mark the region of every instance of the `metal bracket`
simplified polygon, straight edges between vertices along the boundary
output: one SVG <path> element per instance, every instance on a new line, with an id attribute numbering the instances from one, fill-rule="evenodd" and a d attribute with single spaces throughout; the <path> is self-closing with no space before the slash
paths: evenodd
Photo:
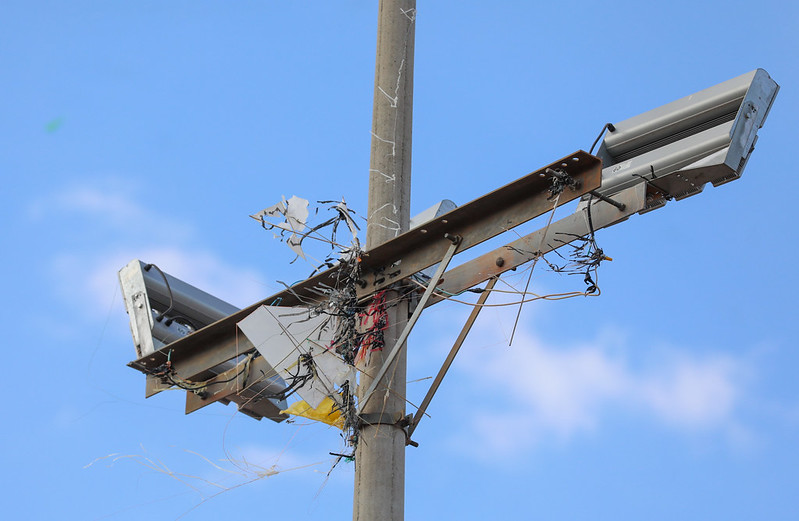
<path id="1" fill-rule="evenodd" d="M 380 413 L 365 413 L 358 416 L 359 423 L 358 427 L 359 429 L 366 425 L 372 426 L 387 425 L 394 426 L 402 430 L 406 438 L 406 445 L 417 447 L 419 444 L 410 439 L 409 428 L 413 417 L 410 415 L 403 416 L 401 412 L 397 412 L 392 414 L 382 412 Z M 340 455 L 331 453 L 331 455 Z M 345 454 L 341 456 L 347 457 Z"/>
<path id="2" fill-rule="evenodd" d="M 399 425 L 403 419 L 403 414 L 398 412 L 393 414 L 382 412 L 380 413 L 366 413 L 358 415 L 359 423 L 361 426 L 366 425 Z"/>
<path id="3" fill-rule="evenodd" d="M 489 280 L 455 342 L 441 368 L 435 378 L 417 411 L 410 422 L 407 433 L 407 439 L 408 443 L 416 447 L 410 438 L 424 414 L 427 408 L 452 364 L 461 347 L 477 318 L 489 295 L 499 279 L 499 277 L 494 277 Z"/>

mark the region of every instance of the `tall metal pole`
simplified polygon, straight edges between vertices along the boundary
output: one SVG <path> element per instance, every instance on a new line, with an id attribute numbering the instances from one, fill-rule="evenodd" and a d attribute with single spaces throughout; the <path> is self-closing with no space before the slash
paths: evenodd
<path id="1" fill-rule="evenodd" d="M 368 218 L 366 248 L 371 249 L 408 229 L 410 216 L 411 144 L 413 85 L 413 70 L 416 0 L 380 0 L 379 7 L 369 185 Z M 361 414 L 372 423 L 361 426 L 356 456 L 353 521 L 399 521 L 404 520 L 405 434 L 401 427 L 393 423 L 405 415 L 406 369 L 406 350 L 402 349 Z M 377 374 L 389 349 L 394 345 L 408 317 L 408 302 L 396 302 L 397 291 L 389 291 L 386 296 L 388 326 L 384 333 L 385 350 L 372 352 L 360 380 L 359 392 L 363 393 L 373 383 L 369 376 Z"/>

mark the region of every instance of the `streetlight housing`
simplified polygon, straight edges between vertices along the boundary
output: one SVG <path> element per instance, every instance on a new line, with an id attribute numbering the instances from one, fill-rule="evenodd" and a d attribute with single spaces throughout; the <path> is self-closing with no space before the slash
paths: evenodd
<path id="1" fill-rule="evenodd" d="M 716 186 L 735 180 L 741 176 L 757 140 L 757 131 L 763 126 L 780 86 L 761 68 L 612 125 L 596 154 L 603 160 L 602 185 L 596 192 L 607 197 L 642 182 L 647 185 L 647 203 L 641 214 L 660 207 L 673 198 L 679 200 L 699 193 L 708 182 Z"/>

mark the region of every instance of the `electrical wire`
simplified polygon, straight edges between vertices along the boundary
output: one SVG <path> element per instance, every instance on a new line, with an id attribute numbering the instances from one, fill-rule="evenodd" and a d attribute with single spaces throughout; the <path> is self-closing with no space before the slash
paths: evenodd
<path id="1" fill-rule="evenodd" d="M 176 376 L 170 366 L 166 371 L 158 373 L 152 373 L 153 376 L 159 376 L 167 379 L 173 385 L 181 389 L 198 393 L 212 386 L 224 384 L 234 381 L 242 375 L 248 368 L 251 361 L 256 356 L 252 355 L 248 355 L 248 359 L 244 363 L 241 369 L 233 376 L 227 379 L 210 382 L 194 382 L 182 379 Z"/>
<path id="2" fill-rule="evenodd" d="M 512 345 L 515 334 L 521 314 L 524 303 L 524 297 L 527 293 L 537 261 L 543 256 L 541 253 L 546 236 L 553 219 L 554 215 L 559 203 L 560 196 L 562 192 L 562 187 L 557 193 L 546 227 L 544 229 L 538 251 L 534 259 L 531 267 L 529 276 L 526 282 L 524 291 L 522 294 L 522 299 L 519 303 L 519 307 L 512 331 L 510 336 L 509 345 Z M 553 186 L 557 186 L 558 177 L 553 175 Z"/>
<path id="3" fill-rule="evenodd" d="M 164 272 L 155 264 L 149 263 L 144 266 L 144 271 L 148 271 L 152 268 L 155 268 L 160 274 L 163 279 L 169 294 L 170 303 L 167 309 L 159 314 L 155 319 L 159 323 L 167 313 L 172 310 L 174 301 L 172 291 L 167 278 Z"/>
<path id="4" fill-rule="evenodd" d="M 602 293 L 599 291 L 591 293 L 577 291 L 561 293 L 556 293 L 544 295 L 540 295 L 528 291 L 527 294 L 535 296 L 529 299 L 524 299 L 521 303 L 527 303 L 539 300 L 550 300 L 554 301 L 577 297 L 599 296 Z M 434 294 L 436 294 L 445 300 L 472 307 L 480 306 L 481 307 L 506 307 L 519 305 L 521 301 L 503 303 L 483 304 L 482 305 L 449 297 L 438 292 L 438 290 L 434 290 Z M 492 289 L 491 293 L 495 292 L 507 294 L 524 294 L 520 291 L 512 291 Z M 417 282 L 420 286 L 424 286 Z"/>
<path id="5" fill-rule="evenodd" d="M 606 130 L 610 130 L 608 131 L 613 132 L 616 130 L 614 125 L 611 123 L 606 123 L 603 127 L 599 134 L 592 145 L 589 151 L 589 154 L 593 154 L 593 151 L 595 147 Z"/>

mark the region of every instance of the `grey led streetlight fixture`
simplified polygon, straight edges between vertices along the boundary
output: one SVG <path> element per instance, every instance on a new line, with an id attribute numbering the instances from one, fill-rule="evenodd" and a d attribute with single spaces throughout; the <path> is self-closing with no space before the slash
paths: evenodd
<path id="1" fill-rule="evenodd" d="M 740 178 L 756 142 L 758 130 L 762 127 L 778 91 L 779 87 L 764 69 L 758 69 L 610 126 L 597 154 L 603 162 L 602 187 L 595 192 L 608 198 L 624 189 L 642 183 L 647 184 L 647 203 L 642 213 L 662 206 L 669 199 L 681 199 L 700 192 L 708 181 L 715 186 Z"/>

